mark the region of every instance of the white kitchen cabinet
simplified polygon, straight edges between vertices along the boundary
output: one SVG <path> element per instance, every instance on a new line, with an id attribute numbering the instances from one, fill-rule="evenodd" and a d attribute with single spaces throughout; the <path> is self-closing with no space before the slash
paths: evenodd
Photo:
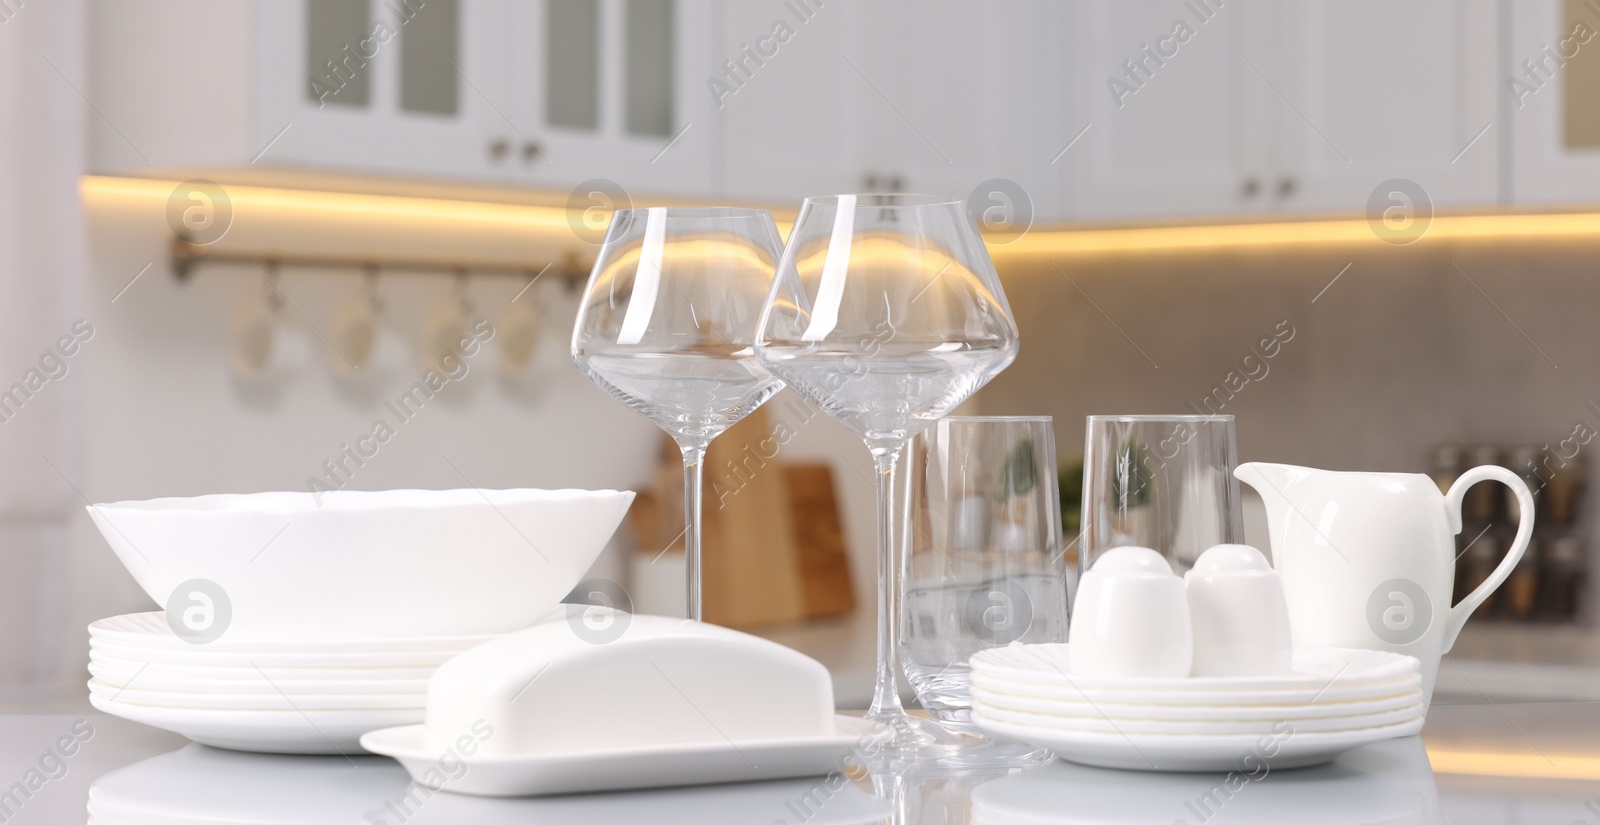
<path id="1" fill-rule="evenodd" d="M 869 190 L 930 192 L 965 197 L 981 182 L 1000 177 L 1022 185 L 1040 216 L 1057 211 L 1059 182 L 1049 173 L 1057 114 L 1048 102 L 1054 84 L 1052 27 L 1059 16 L 1053 4 L 975 4 L 950 0 L 930 2 L 821 3 L 791 0 L 782 4 L 728 3 L 723 42 L 726 60 L 737 61 L 732 71 L 717 71 L 714 94 L 725 133 L 725 190 L 729 195 L 794 201 L 809 195 Z"/>
<path id="2" fill-rule="evenodd" d="M 1275 123 L 1241 54 L 1251 42 L 1274 48 L 1269 15 L 1274 7 L 1210 0 L 1164 0 L 1136 3 L 1097 0 L 1075 5 L 1057 36 L 1066 62 L 1056 103 L 1064 114 L 1067 135 L 1058 146 L 1057 174 L 1064 180 L 1071 216 L 1087 220 L 1263 211 L 1269 208 L 1265 182 L 1280 162 L 1274 153 Z"/>
<path id="3" fill-rule="evenodd" d="M 518 182 L 566 187 L 595 177 L 610 180 L 631 191 L 704 197 L 714 189 L 713 155 L 717 132 L 713 102 L 702 81 L 716 51 L 721 5 L 711 0 L 524 0 L 515 3 L 504 32 L 508 97 L 504 109 L 509 118 L 495 125 L 492 139 L 518 145 Z"/>
<path id="4" fill-rule="evenodd" d="M 1500 198 L 1499 171 L 1506 130 L 1496 113 L 1499 86 L 1497 0 L 1291 0 L 1281 4 L 1280 39 L 1296 46 L 1258 57 L 1249 49 L 1246 53 L 1260 69 L 1245 80 L 1266 89 L 1268 108 L 1277 114 L 1280 166 L 1266 193 L 1287 211 L 1362 211 L 1380 183 L 1398 178 L 1414 181 L 1435 207 L 1488 205 Z"/>
<path id="5" fill-rule="evenodd" d="M 91 11 L 95 54 L 90 95 L 104 111 L 91 138 L 95 170 L 115 172 L 262 167 L 310 168 L 564 187 L 592 178 L 609 178 L 626 189 L 703 195 L 712 189 L 712 125 L 700 86 L 688 82 L 700 72 L 718 23 L 715 0 L 286 0 L 204 4 L 162 0 L 131 4 L 102 0 Z"/>
<path id="6" fill-rule="evenodd" d="M 1510 199 L 1517 204 L 1590 204 L 1600 200 L 1600 36 L 1600 10 L 1582 0 L 1518 0 L 1505 4 L 1509 30 L 1506 73 L 1497 84 L 1505 120 L 1512 134 L 1510 158 Z"/>
<path id="7" fill-rule="evenodd" d="M 1085 218 L 1363 211 L 1376 185 L 1395 177 L 1418 182 L 1435 205 L 1487 204 L 1496 200 L 1502 129 L 1495 129 L 1496 18 L 1493 0 L 1432 0 L 1403 4 L 1366 0 L 1297 0 L 1268 4 L 1186 0 L 1133 4 L 1102 0 L 1077 6 L 1063 40 L 1072 46 L 1068 116 L 1088 130 L 1070 151 L 1067 184 L 1074 217 Z"/>

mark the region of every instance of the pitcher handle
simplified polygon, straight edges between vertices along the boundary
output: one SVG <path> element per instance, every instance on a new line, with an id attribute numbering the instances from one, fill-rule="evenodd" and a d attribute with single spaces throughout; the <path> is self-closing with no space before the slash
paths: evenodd
<path id="1" fill-rule="evenodd" d="M 1446 495 L 1448 514 L 1455 533 L 1461 532 L 1461 508 L 1466 490 L 1477 482 L 1488 480 L 1498 481 L 1511 488 L 1518 501 L 1518 529 L 1511 546 L 1491 575 L 1450 610 L 1443 638 L 1443 653 L 1450 650 L 1469 617 L 1506 579 L 1523 556 L 1530 542 L 1534 524 L 1534 499 L 1524 480 L 1514 472 L 1498 466 L 1484 465 L 1467 470 L 1455 481 Z"/>

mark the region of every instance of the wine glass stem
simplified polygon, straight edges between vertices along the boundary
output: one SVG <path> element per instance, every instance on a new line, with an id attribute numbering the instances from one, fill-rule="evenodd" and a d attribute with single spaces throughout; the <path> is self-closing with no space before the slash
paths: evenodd
<path id="1" fill-rule="evenodd" d="M 899 695 L 898 638 L 899 587 L 893 511 L 894 481 L 896 465 L 903 446 L 898 444 L 887 448 L 873 447 L 873 453 L 877 472 L 878 570 L 879 587 L 878 610 L 878 642 L 877 675 L 874 699 L 867 717 L 882 720 L 905 716 Z"/>
<path id="2" fill-rule="evenodd" d="M 685 549 L 686 615 L 696 622 L 703 621 L 702 608 L 701 538 L 702 484 L 705 448 L 698 445 L 685 445 L 681 447 L 684 466 L 685 512 L 685 530 L 684 535 Z"/>

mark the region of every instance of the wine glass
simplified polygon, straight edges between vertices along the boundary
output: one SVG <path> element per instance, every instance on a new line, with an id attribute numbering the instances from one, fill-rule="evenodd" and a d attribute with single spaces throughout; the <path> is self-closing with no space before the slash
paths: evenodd
<path id="1" fill-rule="evenodd" d="M 757 334 L 756 353 L 768 369 L 865 441 L 876 466 L 879 592 L 877 684 L 868 719 L 885 725 L 884 756 L 919 758 L 945 738 L 936 724 L 908 716 L 900 703 L 896 665 L 899 588 L 893 510 L 895 466 L 907 441 L 969 397 L 1016 358 L 1018 332 L 980 233 L 959 198 L 916 195 L 863 194 L 810 198 L 804 202 L 782 256 Z"/>
<path id="2" fill-rule="evenodd" d="M 670 434 L 681 449 L 685 471 L 686 604 L 689 617 L 701 621 L 701 509 L 703 462 L 710 441 L 775 395 L 784 386 L 757 361 L 752 347 L 754 332 L 782 246 L 771 213 L 758 209 L 653 207 L 615 211 L 578 310 L 571 345 L 573 360 L 592 381 Z"/>

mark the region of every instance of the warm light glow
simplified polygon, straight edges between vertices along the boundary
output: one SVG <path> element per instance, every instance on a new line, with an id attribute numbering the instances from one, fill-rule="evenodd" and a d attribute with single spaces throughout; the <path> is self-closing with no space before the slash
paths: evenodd
<path id="1" fill-rule="evenodd" d="M 1061 256 L 1098 253 L 1331 244 L 1363 244 L 1376 248 L 1387 247 L 1364 218 L 1254 223 L 1085 229 L 1040 225 L 1010 244 L 990 243 L 990 254 L 998 259 L 1025 256 Z M 377 218 L 423 219 L 446 224 L 496 225 L 520 230 L 571 231 L 566 209 L 561 206 L 308 190 L 266 186 L 224 184 L 236 208 L 256 208 Z M 1600 211 L 1557 214 L 1447 215 L 1435 216 L 1417 244 L 1456 239 L 1504 239 L 1600 236 Z M 130 199 L 166 201 L 179 181 L 86 175 L 79 185 L 84 199 Z M 910 252 L 927 256 L 920 262 L 935 269 L 944 261 L 921 251 Z M 778 215 L 779 232 L 786 237 L 789 229 L 788 215 Z M 890 254 L 887 249 L 864 254 Z"/>
<path id="2" fill-rule="evenodd" d="M 1362 243 L 1377 248 L 1390 245 L 1375 235 L 1367 220 L 1359 218 L 1329 220 L 1289 221 L 1268 223 L 1141 227 L 1105 229 L 1036 228 L 1011 244 L 989 244 L 991 255 L 998 258 L 1015 255 L 1062 255 L 1111 252 L 1265 246 Z M 1417 245 L 1447 239 L 1495 239 L 1600 235 L 1600 213 L 1571 213 L 1563 214 L 1532 214 L 1435 216 Z"/>
<path id="3" fill-rule="evenodd" d="M 1481 751 L 1464 751 L 1428 748 L 1428 757 L 1435 773 L 1483 776 L 1554 779 L 1600 780 L 1600 756 L 1572 756 L 1551 754 L 1547 757 L 1537 753 L 1501 753 Z"/>
<path id="4" fill-rule="evenodd" d="M 353 217 L 422 219 L 453 223 L 487 223 L 517 228 L 570 231 L 566 210 L 560 207 L 459 200 L 364 194 L 225 184 L 224 188 L 236 210 L 246 206 L 277 210 L 348 214 Z M 80 180 L 80 193 L 85 199 L 98 198 L 132 199 L 165 201 L 179 185 L 179 181 L 99 176 L 86 176 Z"/>

